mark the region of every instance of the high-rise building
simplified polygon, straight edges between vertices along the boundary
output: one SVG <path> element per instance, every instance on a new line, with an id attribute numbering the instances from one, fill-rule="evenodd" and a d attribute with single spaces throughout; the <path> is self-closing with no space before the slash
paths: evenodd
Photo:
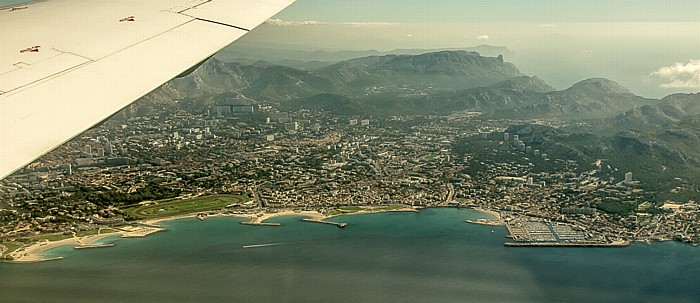
<path id="1" fill-rule="evenodd" d="M 625 172 L 625 177 L 624 182 L 632 182 L 632 172 L 627 172 L 626 174 Z"/>
<path id="2" fill-rule="evenodd" d="M 503 141 L 509 141 L 510 137 L 510 134 L 508 133 L 504 133 L 503 136 Z"/>
<path id="3" fill-rule="evenodd" d="M 357 119 L 349 119 L 349 125 L 354 126 L 352 125 L 357 125 L 358 123 Z"/>
<path id="4" fill-rule="evenodd" d="M 364 126 L 369 126 L 370 122 L 370 120 L 366 119 L 365 120 L 361 120 L 361 125 Z"/>
<path id="5" fill-rule="evenodd" d="M 254 111 L 254 107 L 252 106 L 233 106 L 232 105 L 231 110 L 233 113 L 253 113 Z"/>
<path id="6" fill-rule="evenodd" d="M 254 112 L 254 105 L 252 100 L 240 98 L 227 98 L 224 103 L 224 106 L 229 106 L 232 113 L 250 113 Z"/>
<path id="7" fill-rule="evenodd" d="M 253 104 L 251 100 L 239 98 L 228 98 L 225 100 L 225 104 L 231 106 L 249 106 Z"/>
<path id="8" fill-rule="evenodd" d="M 221 117 L 227 114 L 230 114 L 231 112 L 231 107 L 229 106 L 215 106 L 216 113 L 218 117 Z"/>

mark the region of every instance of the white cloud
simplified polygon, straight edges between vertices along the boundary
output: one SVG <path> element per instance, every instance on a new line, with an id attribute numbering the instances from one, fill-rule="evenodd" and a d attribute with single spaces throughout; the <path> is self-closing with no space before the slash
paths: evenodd
<path id="1" fill-rule="evenodd" d="M 661 85 L 662 87 L 671 88 L 700 88 L 700 60 L 691 60 L 688 64 L 680 63 L 675 63 L 674 65 L 663 67 L 654 72 L 651 73 L 652 76 L 657 76 L 668 82 Z"/>
<path id="2" fill-rule="evenodd" d="M 311 21 L 313 20 L 305 21 L 289 21 L 278 19 L 270 19 L 266 21 L 266 23 L 267 24 L 278 26 L 290 26 L 311 25 L 319 25 L 326 24 L 326 23 L 318 21 Z"/>
<path id="3" fill-rule="evenodd" d="M 377 22 L 347 22 L 341 24 L 348 25 L 355 27 L 382 27 L 389 26 L 398 25 L 398 23 Z"/>
<path id="4" fill-rule="evenodd" d="M 488 35 L 482 35 L 475 37 L 479 40 L 485 41 L 490 39 Z"/>

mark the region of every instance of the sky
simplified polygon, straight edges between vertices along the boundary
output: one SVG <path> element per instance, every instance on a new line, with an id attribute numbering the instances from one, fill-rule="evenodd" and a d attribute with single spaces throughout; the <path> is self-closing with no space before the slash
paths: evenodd
<path id="1" fill-rule="evenodd" d="M 657 98 L 675 92 L 700 92 L 700 1 L 695 0 L 494 0 L 298 0 L 295 3 L 241 39 L 238 43 L 278 49 L 311 50 L 376 50 L 385 51 L 404 48 L 430 49 L 471 47 L 483 44 L 507 47 L 510 51 L 504 55 L 505 60 L 513 63 L 525 74 L 539 77 L 556 88 L 563 89 L 579 81 L 594 77 L 603 77 L 620 83 L 639 95 Z M 24 2 L 21 0 L 0 0 L 0 6 Z"/>
<path id="2" fill-rule="evenodd" d="M 535 1 L 515 0 L 434 0 L 430 1 L 420 0 L 299 0 L 277 17 L 292 21 L 315 20 L 325 22 L 380 22 L 411 23 L 462 22 L 468 21 L 485 22 L 508 22 L 531 21 L 539 22 L 604 21 L 691 21 L 698 20 L 697 14 L 700 7 L 700 2 L 693 0 L 588 0 L 584 1 L 570 0 L 539 0 Z"/>

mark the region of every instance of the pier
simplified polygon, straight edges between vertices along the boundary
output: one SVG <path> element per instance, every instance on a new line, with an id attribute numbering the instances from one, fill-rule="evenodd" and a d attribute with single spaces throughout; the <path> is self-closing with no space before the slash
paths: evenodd
<path id="1" fill-rule="evenodd" d="M 334 225 L 338 227 L 339 228 L 344 228 L 349 224 L 345 223 L 342 223 L 326 221 L 321 220 L 311 219 L 306 218 L 301 220 L 308 222 L 318 223 Z"/>
<path id="2" fill-rule="evenodd" d="M 465 220 L 467 223 L 480 225 L 495 226 L 502 226 L 505 224 L 500 220 L 491 220 L 483 219 L 479 219 L 475 221 L 471 220 Z"/>
<path id="3" fill-rule="evenodd" d="M 14 260 L 4 260 L 1 262 L 20 264 L 25 264 L 38 263 L 52 261 L 57 261 L 62 260 L 65 258 L 63 257 L 55 257 L 53 258 L 43 258 L 35 260 L 24 261 Z"/>
<path id="4" fill-rule="evenodd" d="M 110 243 L 111 244 L 88 244 L 79 246 L 75 246 L 74 249 L 79 250 L 79 249 L 83 249 L 100 248 L 112 247 L 115 245 Z"/>
<path id="5" fill-rule="evenodd" d="M 244 245 L 243 248 L 257 248 L 261 247 L 276 246 L 281 244 L 283 243 L 270 243 L 266 244 L 260 244 L 248 245 Z"/>
<path id="6" fill-rule="evenodd" d="M 256 222 L 240 222 L 240 224 L 246 225 L 263 226 L 281 226 L 281 224 L 279 223 L 274 223 Z"/>

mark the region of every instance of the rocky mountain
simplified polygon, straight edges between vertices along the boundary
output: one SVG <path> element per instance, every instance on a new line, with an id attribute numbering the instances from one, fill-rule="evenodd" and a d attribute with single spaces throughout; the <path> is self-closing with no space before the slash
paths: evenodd
<path id="1" fill-rule="evenodd" d="M 658 100 L 645 98 L 635 95 L 625 88 L 613 81 L 600 78 L 592 78 L 580 82 L 565 90 L 528 95 L 529 100 L 521 100 L 522 106 L 511 108 L 501 108 L 494 111 L 493 118 L 517 118 L 521 119 L 532 118 L 553 118 L 579 120 L 584 119 L 592 119 L 613 116 L 621 112 L 640 106 L 654 104 Z"/>
<path id="2" fill-rule="evenodd" d="M 651 129 L 658 127 L 667 127 L 678 123 L 685 117 L 696 115 L 700 114 L 700 93 L 694 94 L 675 94 L 664 97 L 658 103 L 651 105 L 644 105 L 619 114 L 611 121 L 611 127 L 626 129 L 644 130 Z"/>
<path id="3" fill-rule="evenodd" d="M 477 52 L 483 56 L 494 57 L 501 55 L 507 56 L 510 52 L 506 47 L 486 45 L 480 45 L 475 47 L 438 49 L 397 49 L 389 51 L 365 50 L 357 51 L 347 50 L 335 51 L 321 50 L 309 51 L 268 48 L 247 44 L 243 41 L 239 41 L 216 54 L 215 58 L 225 62 L 238 62 L 246 64 L 252 64 L 260 60 L 268 61 L 278 65 L 282 65 L 296 68 L 304 70 L 313 70 L 331 65 L 339 62 L 358 58 L 374 56 L 399 55 L 418 55 L 443 51 L 460 51 Z"/>
<path id="4" fill-rule="evenodd" d="M 449 112 L 463 110 L 469 110 L 482 111 L 488 113 L 492 113 L 499 110 L 511 109 L 528 105 L 542 100 L 544 94 L 556 90 L 537 77 L 521 76 L 506 80 L 487 86 L 447 93 L 436 96 L 435 99 L 442 103 L 441 110 Z"/>
<path id="5" fill-rule="evenodd" d="M 209 60 L 190 75 L 175 79 L 146 97 L 141 104 L 156 103 L 170 97 L 175 100 L 190 100 L 181 104 L 196 108 L 202 108 L 216 104 L 227 98 L 240 96 L 259 102 L 302 105 L 306 99 L 308 106 L 324 107 L 331 106 L 335 110 L 339 109 L 336 104 L 338 98 L 354 104 L 346 107 L 358 110 L 374 110 L 385 102 L 389 103 L 382 111 L 387 113 L 405 108 L 411 113 L 428 109 L 432 111 L 450 109 L 428 95 L 495 84 L 523 76 L 515 66 L 503 61 L 503 57 L 483 57 L 477 53 L 464 51 L 443 51 L 418 55 L 392 55 L 364 57 L 341 62 L 315 71 L 306 71 L 262 61 L 251 64 L 235 63 L 226 63 L 216 59 Z M 417 98 L 424 99 L 421 107 L 410 106 L 406 108 L 403 102 Z M 332 97 L 324 102 L 325 97 Z"/>
<path id="6" fill-rule="evenodd" d="M 542 93 L 555 90 L 537 77 L 520 76 L 506 80 L 488 86 L 456 91 L 431 91 L 419 93 L 391 92 L 368 94 L 353 98 L 343 97 L 343 107 L 338 106 L 338 96 L 326 94 L 296 101 L 294 105 L 315 108 L 323 108 L 339 114 L 360 114 L 370 112 L 377 114 L 393 115 L 398 114 L 448 114 L 456 111 L 475 110 L 491 112 L 497 109 L 511 108 L 532 102 L 537 99 Z"/>
<path id="7" fill-rule="evenodd" d="M 291 107 L 323 108 L 341 114 L 358 114 L 370 112 L 377 115 L 416 114 L 449 114 L 456 111 L 469 110 L 483 111 L 488 117 L 519 119 L 537 118 L 576 119 L 606 118 L 637 108 L 644 113 L 650 110 L 641 106 L 655 104 L 656 100 L 639 97 L 613 81 L 597 78 L 582 81 L 565 90 L 557 91 L 539 78 L 524 75 L 512 64 L 504 61 L 503 57 L 485 57 L 475 52 L 461 51 L 440 51 L 426 54 L 369 56 L 340 62 L 313 71 L 303 70 L 262 61 L 249 64 L 233 62 L 228 64 L 213 58 L 189 75 L 172 81 L 147 96 L 141 104 L 178 101 L 178 105 L 200 110 L 209 106 L 222 103 L 226 98 L 240 97 L 259 102 L 272 102 Z M 669 101 L 669 108 L 681 105 Z M 129 112 L 145 112 L 131 108 Z"/>
<path id="8" fill-rule="evenodd" d="M 417 55 L 393 55 L 365 57 L 341 62 L 315 72 L 315 74 L 358 90 L 364 91 L 370 88 L 404 86 L 422 89 L 428 88 L 437 89 L 454 89 L 478 87 L 492 84 L 522 75 L 514 65 L 503 61 L 503 57 L 483 57 L 477 53 L 462 51 L 444 51 Z"/>

